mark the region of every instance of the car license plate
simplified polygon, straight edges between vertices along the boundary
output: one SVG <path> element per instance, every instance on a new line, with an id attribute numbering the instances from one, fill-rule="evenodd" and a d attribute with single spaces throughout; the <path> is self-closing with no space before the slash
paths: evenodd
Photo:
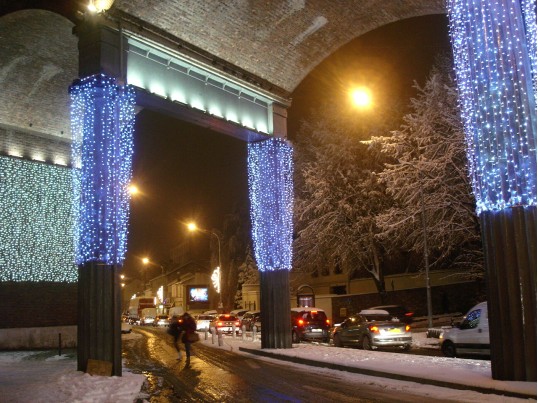
<path id="1" fill-rule="evenodd" d="M 322 329 L 312 329 L 312 332 L 317 333 L 318 332 L 322 332 Z"/>
<path id="2" fill-rule="evenodd" d="M 397 328 L 393 328 L 389 330 L 391 331 L 389 332 L 394 333 L 401 333 L 401 329 Z"/>

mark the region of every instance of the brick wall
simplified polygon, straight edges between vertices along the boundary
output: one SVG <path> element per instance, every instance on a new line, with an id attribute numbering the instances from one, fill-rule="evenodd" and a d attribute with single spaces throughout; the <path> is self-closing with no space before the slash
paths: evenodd
<path id="1" fill-rule="evenodd" d="M 0 122 L 15 127 L 27 129 L 66 139 L 71 138 L 70 123 L 70 100 L 68 89 L 71 84 L 78 76 L 78 60 L 77 37 L 72 34 L 73 23 L 61 16 L 47 11 L 33 9 L 21 11 L 3 16 L 0 22 L 0 55 L 2 53 L 0 81 Z"/>
<path id="2" fill-rule="evenodd" d="M 15 328 L 58 326 L 77 325 L 77 283 L 22 282 L 1 282 L 0 287 L 0 318 L 0 328 Z"/>
<path id="3" fill-rule="evenodd" d="M 0 124 L 0 154 L 8 156 L 13 156 L 30 160 L 37 160 L 53 164 L 71 166 L 71 141 L 61 137 L 49 136 L 44 134 L 32 133 L 28 131 L 10 128 Z"/>

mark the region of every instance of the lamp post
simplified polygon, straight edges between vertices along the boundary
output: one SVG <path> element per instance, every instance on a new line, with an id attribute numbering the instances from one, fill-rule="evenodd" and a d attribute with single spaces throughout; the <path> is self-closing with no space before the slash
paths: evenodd
<path id="1" fill-rule="evenodd" d="M 219 308 L 223 308 L 222 298 L 221 285 L 221 243 L 220 238 L 216 232 L 200 228 L 193 221 L 187 224 L 188 231 L 192 232 L 199 231 L 208 234 L 213 235 L 217 238 L 218 246 L 218 283 L 219 287 L 218 291 L 219 297 Z"/>
<path id="2" fill-rule="evenodd" d="M 151 265 L 159 266 L 161 269 L 161 277 L 164 277 L 164 269 L 163 265 L 158 264 L 151 261 L 148 257 L 144 257 L 142 260 L 145 266 L 144 273 L 144 291 L 145 291 L 147 279 L 146 280 L 147 275 L 147 271 L 148 267 L 151 263 Z M 164 278 L 163 280 L 163 286 L 164 284 Z"/>
<path id="3" fill-rule="evenodd" d="M 144 294 L 145 292 L 146 285 L 147 279 L 147 270 L 149 262 L 149 258 L 145 257 L 142 260 L 142 261 L 144 265 L 144 271 L 143 269 L 144 274 L 143 278 L 144 282 L 143 281 Z"/>

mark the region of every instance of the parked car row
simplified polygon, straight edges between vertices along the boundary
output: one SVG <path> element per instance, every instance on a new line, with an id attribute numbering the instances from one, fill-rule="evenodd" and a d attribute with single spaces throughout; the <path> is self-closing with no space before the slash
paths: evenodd
<path id="1" fill-rule="evenodd" d="M 388 347 L 408 350 L 412 345 L 411 325 L 414 314 L 403 306 L 393 305 L 382 305 L 365 309 L 348 317 L 342 322 L 332 326 L 324 310 L 313 307 L 300 307 L 291 309 L 291 320 L 292 342 L 297 343 L 304 341 L 317 341 L 329 343 L 332 338 L 335 347 L 356 347 L 368 350 Z M 461 322 L 450 328 L 443 328 L 439 338 L 439 346 L 445 356 L 455 357 L 467 354 L 490 355 L 489 327 L 487 302 L 482 302 L 469 310 Z M 259 310 L 250 311 L 238 309 L 227 314 L 219 314 L 214 310 L 195 316 L 198 331 L 210 331 L 214 329 L 226 334 L 240 334 L 243 329 L 249 333 L 256 327 L 257 331 L 261 331 L 261 314 Z M 168 326 L 171 318 L 167 315 L 157 315 L 152 322 L 153 326 Z M 128 318 L 123 318 L 122 333 L 131 332 Z"/>

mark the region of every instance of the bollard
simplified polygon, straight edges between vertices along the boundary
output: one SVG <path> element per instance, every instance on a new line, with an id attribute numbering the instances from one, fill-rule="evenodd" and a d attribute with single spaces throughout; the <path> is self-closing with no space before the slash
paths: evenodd
<path id="1" fill-rule="evenodd" d="M 252 340 L 255 341 L 256 341 L 257 332 L 257 328 L 256 325 L 253 325 L 252 330 Z"/>
<path id="2" fill-rule="evenodd" d="M 236 327 L 234 323 L 232 326 L 232 338 L 235 339 L 236 337 Z"/>
<path id="3" fill-rule="evenodd" d="M 246 337 L 246 326 L 244 325 L 242 325 L 242 332 L 241 337 L 242 341 L 245 341 Z"/>
<path id="4" fill-rule="evenodd" d="M 223 346 L 223 339 L 221 331 L 219 331 L 217 332 L 218 342 L 218 346 Z"/>
<path id="5" fill-rule="evenodd" d="M 59 351 L 58 355 L 61 356 L 62 354 L 62 346 L 61 333 L 59 333 L 58 336 L 59 346 L 59 350 L 57 351 Z"/>
<path id="6" fill-rule="evenodd" d="M 204 340 L 206 340 L 207 342 L 208 338 L 208 330 L 207 327 L 204 331 Z"/>
<path id="7" fill-rule="evenodd" d="M 215 328 L 211 328 L 212 338 L 212 344 L 215 344 L 216 329 Z"/>

